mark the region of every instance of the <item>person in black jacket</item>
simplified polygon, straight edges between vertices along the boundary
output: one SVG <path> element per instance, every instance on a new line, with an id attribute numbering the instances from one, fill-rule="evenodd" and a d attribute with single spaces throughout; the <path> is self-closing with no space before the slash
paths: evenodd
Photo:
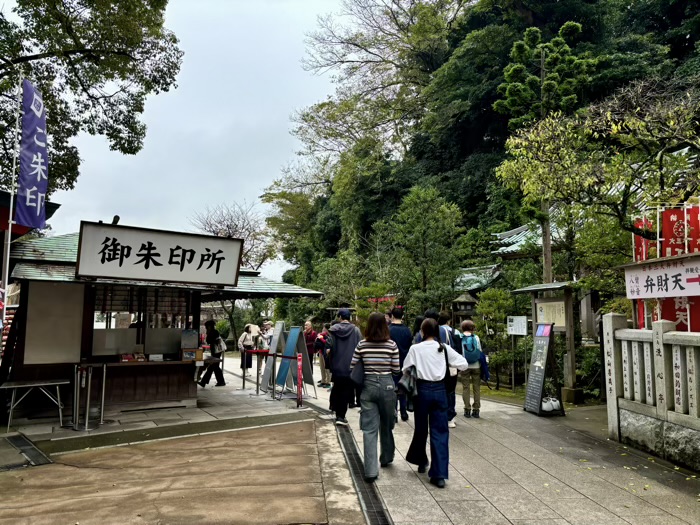
<path id="1" fill-rule="evenodd" d="M 350 311 L 343 307 L 339 312 L 340 322 L 330 327 L 329 332 L 332 337 L 332 349 L 330 354 L 332 379 L 333 383 L 330 402 L 336 417 L 336 425 L 349 426 L 346 416 L 349 404 L 354 404 L 355 398 L 355 386 L 350 376 L 352 359 L 356 346 L 362 339 L 362 335 L 358 327 L 350 323 Z"/>
<path id="2" fill-rule="evenodd" d="M 389 326 L 390 338 L 398 345 L 400 364 L 403 368 L 403 363 L 412 343 L 412 336 L 409 328 L 402 323 L 404 313 L 402 308 L 394 307 L 391 312 L 391 322 Z M 398 400 L 402 420 L 406 422 L 409 418 L 407 410 L 407 396 L 399 391 Z M 401 376 L 399 375 L 394 377 L 397 384 Z"/>

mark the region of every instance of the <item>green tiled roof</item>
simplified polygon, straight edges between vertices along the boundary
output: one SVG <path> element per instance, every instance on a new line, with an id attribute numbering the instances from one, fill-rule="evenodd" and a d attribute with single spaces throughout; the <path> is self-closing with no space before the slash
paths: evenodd
<path id="1" fill-rule="evenodd" d="M 462 274 L 457 278 L 456 288 L 461 291 L 477 291 L 485 288 L 489 286 L 501 276 L 498 265 L 467 268 L 462 269 Z"/>
<path id="2" fill-rule="evenodd" d="M 239 298 L 298 297 L 302 296 L 311 297 L 322 297 L 323 293 L 290 284 L 276 281 L 259 276 L 257 272 L 241 270 L 236 288 L 228 286 L 221 288 L 175 283 L 157 283 L 137 281 L 122 281 L 98 279 L 93 282 L 98 283 L 106 283 L 118 285 L 192 289 L 201 291 L 205 301 L 212 301 L 221 298 Z M 18 262 L 12 273 L 12 278 L 18 280 L 73 282 L 86 282 L 77 280 L 75 276 L 75 266 L 71 264 L 50 264 L 30 262 Z"/>
<path id="3" fill-rule="evenodd" d="M 70 234 L 39 238 L 23 241 L 19 241 L 12 244 L 11 251 L 11 258 L 15 260 L 25 260 L 37 261 L 75 263 L 77 259 L 79 236 L 78 232 Z"/>

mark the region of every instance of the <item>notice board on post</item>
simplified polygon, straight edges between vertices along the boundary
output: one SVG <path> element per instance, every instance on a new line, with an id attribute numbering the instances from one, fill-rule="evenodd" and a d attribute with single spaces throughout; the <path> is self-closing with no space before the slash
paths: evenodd
<path id="1" fill-rule="evenodd" d="M 524 410 L 539 415 L 547 414 L 556 415 L 564 415 L 563 401 L 558 398 L 560 409 L 549 412 L 542 411 L 542 405 L 545 383 L 549 371 L 549 375 L 555 382 L 556 391 L 560 392 L 556 377 L 556 365 L 554 361 L 553 350 L 554 324 L 538 324 L 534 336 L 534 341 L 527 386 Z"/>

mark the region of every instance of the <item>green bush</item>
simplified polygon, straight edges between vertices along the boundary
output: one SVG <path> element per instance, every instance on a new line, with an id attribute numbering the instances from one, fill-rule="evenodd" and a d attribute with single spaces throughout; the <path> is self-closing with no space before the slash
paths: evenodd
<path id="1" fill-rule="evenodd" d="M 225 319 L 221 319 L 216 323 L 215 328 L 219 333 L 222 339 L 227 339 L 229 335 L 230 331 L 230 325 L 229 321 Z"/>

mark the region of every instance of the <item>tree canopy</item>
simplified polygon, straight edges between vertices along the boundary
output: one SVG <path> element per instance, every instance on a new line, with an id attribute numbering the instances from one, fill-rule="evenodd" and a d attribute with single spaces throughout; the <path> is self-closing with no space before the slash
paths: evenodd
<path id="1" fill-rule="evenodd" d="M 636 232 L 632 218 L 642 205 L 660 198 L 678 203 L 696 190 L 695 164 L 698 111 L 695 101 L 700 62 L 697 0 L 626 2 L 619 0 L 343 0 L 341 12 L 323 17 L 310 37 L 306 66 L 314 72 L 331 72 L 335 83 L 335 93 L 296 114 L 294 134 L 300 141 L 300 160 L 266 190 L 263 199 L 273 207 L 267 224 L 276 232 L 284 258 L 295 266 L 286 279 L 325 291 L 328 298 L 318 308 L 362 301 L 365 295 L 385 293 L 417 314 L 424 305 L 444 306 L 458 295 L 460 268 L 500 263 L 505 278 L 502 286 L 535 284 L 542 261 L 537 249 L 523 250 L 520 260 L 500 261 L 492 252 L 492 234 L 543 220 L 542 202 L 552 206 L 552 226 L 560 252 L 553 255 L 554 278 L 584 280 L 611 295 L 624 289 L 618 275 L 608 269 L 631 256 L 630 232 Z M 290 316 L 314 313 L 312 304 L 299 302 L 285 310 Z M 441 254 L 434 260 L 420 252 L 425 238 L 431 256 Z M 595 225 L 604 230 L 605 243 L 595 231 Z"/>
<path id="2" fill-rule="evenodd" d="M 3 187 L 9 186 L 14 138 L 14 114 L 17 106 L 16 89 L 20 77 L 25 77 L 36 83 L 42 92 L 46 108 L 51 172 L 49 191 L 72 188 L 79 174 L 80 155 L 72 140 L 81 132 L 106 136 L 111 149 L 126 154 L 135 154 L 142 148 L 147 126 L 141 121 L 146 97 L 173 89 L 183 55 L 175 35 L 164 26 L 164 16 L 167 0 L 137 0 L 116 3 L 91 0 L 18 0 L 11 16 L 0 12 L 0 120 L 3 126 L 0 159 Z"/>

